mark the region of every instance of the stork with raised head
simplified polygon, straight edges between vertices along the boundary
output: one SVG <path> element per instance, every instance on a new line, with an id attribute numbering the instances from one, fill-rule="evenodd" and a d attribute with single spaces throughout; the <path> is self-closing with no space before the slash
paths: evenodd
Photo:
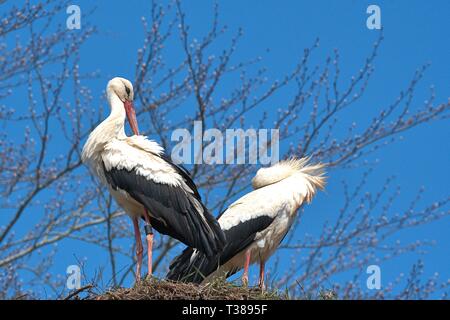
<path id="1" fill-rule="evenodd" d="M 259 262 L 260 267 L 259 282 L 260 288 L 264 290 L 264 281 L 265 263 L 278 247 L 288 232 L 296 217 L 298 209 L 305 203 L 310 203 L 318 188 L 323 190 L 325 181 L 323 164 L 310 165 L 307 158 L 282 161 L 268 168 L 259 169 L 251 184 L 255 190 L 243 196 L 228 207 L 220 216 L 218 220 L 227 240 L 227 244 L 222 252 L 213 257 L 208 257 L 193 248 L 186 248 L 171 264 L 167 278 L 172 280 L 199 283 L 207 283 L 218 277 L 228 277 L 243 269 L 242 283 L 248 285 L 248 265 Z"/>
<path id="2" fill-rule="evenodd" d="M 133 88 L 131 82 L 123 78 L 116 77 L 108 82 L 107 89 L 107 97 L 111 110 L 110 114 L 90 135 L 82 151 L 82 160 L 89 165 L 95 175 L 106 185 L 116 201 L 132 219 L 135 233 L 137 258 L 136 279 L 140 279 L 141 268 L 143 256 L 143 249 L 139 227 L 139 218 L 143 218 L 145 222 L 145 229 L 148 248 L 148 274 L 152 275 L 152 264 L 153 228 L 159 232 L 177 239 L 189 246 L 195 248 L 207 256 L 217 255 L 223 248 L 225 241 L 224 235 L 217 221 L 208 211 L 202 202 L 196 186 L 185 169 L 171 162 L 160 145 L 139 133 L 133 102 Z M 134 135 L 130 137 L 126 136 L 124 126 L 127 117 Z"/>

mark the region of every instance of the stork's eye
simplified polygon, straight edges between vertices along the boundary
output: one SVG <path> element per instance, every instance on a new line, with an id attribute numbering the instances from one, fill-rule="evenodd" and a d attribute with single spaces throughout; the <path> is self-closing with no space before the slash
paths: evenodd
<path id="1" fill-rule="evenodd" d="M 128 96 L 129 96 L 130 92 L 130 88 L 126 86 L 125 85 L 125 89 Z"/>

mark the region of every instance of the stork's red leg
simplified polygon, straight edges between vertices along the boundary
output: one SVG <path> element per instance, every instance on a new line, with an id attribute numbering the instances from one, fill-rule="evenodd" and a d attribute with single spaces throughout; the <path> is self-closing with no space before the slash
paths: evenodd
<path id="1" fill-rule="evenodd" d="M 260 266 L 259 283 L 259 287 L 263 292 L 265 289 L 264 277 L 265 275 L 265 261 L 260 261 Z"/>
<path id="2" fill-rule="evenodd" d="M 146 236 L 148 251 L 147 253 L 148 257 L 148 275 L 151 276 L 152 274 L 152 258 L 153 238 L 153 233 L 152 228 L 150 222 L 150 218 L 147 209 L 144 209 L 144 218 L 146 222 L 145 230 L 146 232 Z"/>
<path id="3" fill-rule="evenodd" d="M 136 244 L 137 266 L 136 267 L 136 282 L 140 282 L 141 273 L 141 269 L 143 257 L 143 248 L 139 227 L 139 221 L 137 217 L 133 218 L 132 217 L 133 223 L 135 236 Z"/>
<path id="4" fill-rule="evenodd" d="M 249 250 L 247 250 L 245 254 L 244 271 L 242 278 L 242 282 L 244 286 L 248 286 L 248 271 L 250 263 L 251 252 L 250 248 Z"/>

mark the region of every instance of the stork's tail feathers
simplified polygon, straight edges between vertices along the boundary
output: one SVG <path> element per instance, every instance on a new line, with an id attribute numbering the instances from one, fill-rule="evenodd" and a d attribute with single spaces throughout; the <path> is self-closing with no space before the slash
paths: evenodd
<path id="1" fill-rule="evenodd" d="M 301 172 L 308 183 L 307 182 L 308 192 L 306 198 L 306 202 L 310 203 L 317 191 L 317 189 L 324 190 L 326 182 L 326 178 L 325 173 L 326 164 L 320 163 L 310 164 L 310 158 L 309 157 L 305 158 L 299 159 L 294 159 L 288 160 L 294 162 L 299 162 L 298 166 L 300 166 L 299 172 Z"/>
<path id="2" fill-rule="evenodd" d="M 289 159 L 281 161 L 270 167 L 266 168 L 262 168 L 258 170 L 255 176 L 252 180 L 252 185 L 255 190 L 278 182 L 295 174 L 302 174 L 307 183 L 308 189 L 307 201 L 310 202 L 317 189 L 323 189 L 326 181 L 325 174 L 325 169 L 326 165 L 321 163 L 314 164 L 310 164 L 310 157 L 298 158 L 293 157 Z"/>
<path id="3" fill-rule="evenodd" d="M 208 259 L 205 255 L 197 250 L 188 247 L 178 256 L 174 259 L 170 265 L 168 274 L 166 276 L 167 280 L 196 283 L 199 284 L 205 279 L 209 272 L 206 270 L 209 266 Z M 214 258 L 211 260 L 215 260 Z"/>

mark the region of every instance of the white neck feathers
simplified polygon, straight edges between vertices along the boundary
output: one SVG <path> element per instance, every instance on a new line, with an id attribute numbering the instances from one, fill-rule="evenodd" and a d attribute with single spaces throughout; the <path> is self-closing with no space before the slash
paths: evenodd
<path id="1" fill-rule="evenodd" d="M 115 138 L 122 138 L 126 136 L 125 133 L 124 126 L 126 115 L 123 103 L 115 93 L 108 90 L 107 94 L 109 103 L 111 108 L 111 114 L 92 131 L 86 143 L 83 148 L 82 157 L 83 162 L 84 162 L 95 157 L 96 153 L 100 152 L 108 142 Z"/>

